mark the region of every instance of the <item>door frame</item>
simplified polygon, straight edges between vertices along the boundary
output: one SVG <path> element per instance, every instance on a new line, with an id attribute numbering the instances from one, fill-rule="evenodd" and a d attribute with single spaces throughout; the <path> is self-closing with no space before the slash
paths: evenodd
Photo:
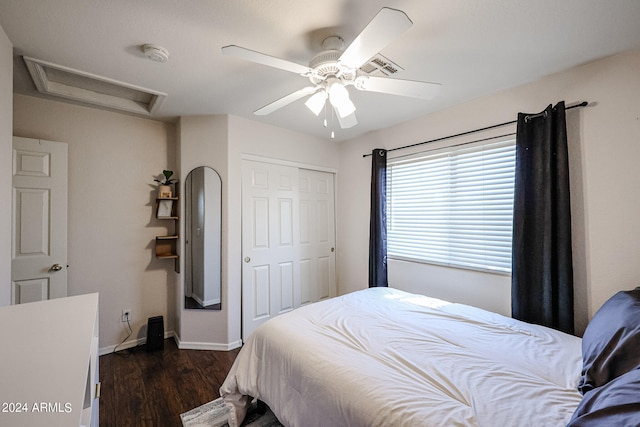
<path id="1" fill-rule="evenodd" d="M 328 167 L 300 162 L 286 160 L 256 155 L 248 154 L 241 154 L 241 160 L 246 160 L 258 162 L 274 164 L 278 165 L 295 167 L 303 169 L 316 170 L 314 171 L 333 173 L 337 177 L 338 173 L 337 169 Z M 334 180 L 334 190 L 337 186 Z"/>

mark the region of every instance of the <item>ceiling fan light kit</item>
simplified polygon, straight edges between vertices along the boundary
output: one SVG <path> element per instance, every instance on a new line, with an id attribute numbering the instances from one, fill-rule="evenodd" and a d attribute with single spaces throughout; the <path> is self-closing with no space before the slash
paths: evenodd
<path id="1" fill-rule="evenodd" d="M 413 81 L 367 75 L 363 66 L 393 40 L 411 27 L 412 23 L 404 12 L 386 7 L 381 9 L 349 46 L 344 50 L 344 40 L 337 36 L 327 37 L 322 44 L 324 51 L 313 57 L 308 67 L 234 45 L 222 47 L 223 54 L 295 73 L 307 78 L 313 84 L 281 98 L 255 111 L 254 114 L 261 115 L 269 114 L 304 97 L 310 96 L 304 104 L 317 116 L 329 103 L 335 112 L 340 127 L 344 129 L 357 125 L 356 108 L 349 96 L 347 86 L 353 86 L 358 90 L 375 92 L 424 99 L 432 99 L 441 85 L 436 83 Z"/>
<path id="2" fill-rule="evenodd" d="M 317 92 L 310 97 L 308 99 L 305 104 L 317 117 L 325 106 L 326 100 L 328 96 L 325 90 Z"/>
<path id="3" fill-rule="evenodd" d="M 350 100 L 348 91 L 338 78 L 330 78 L 328 82 L 328 95 L 330 103 L 336 110 L 341 119 L 354 113 L 356 109 L 352 101 Z"/>

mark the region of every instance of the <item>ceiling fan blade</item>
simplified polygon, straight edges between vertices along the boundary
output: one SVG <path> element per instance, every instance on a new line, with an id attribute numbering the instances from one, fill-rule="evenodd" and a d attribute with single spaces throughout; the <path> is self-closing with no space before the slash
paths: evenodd
<path id="1" fill-rule="evenodd" d="M 359 76 L 353 85 L 359 90 L 383 93 L 429 100 L 435 97 L 440 90 L 441 85 L 437 83 L 414 81 L 389 78 L 368 76 Z"/>
<path id="2" fill-rule="evenodd" d="M 335 112 L 338 119 L 339 124 L 342 129 L 347 129 L 352 127 L 358 124 L 355 112 L 345 117 L 340 117 L 340 116 L 334 106 L 334 108 Z"/>
<path id="3" fill-rule="evenodd" d="M 412 22 L 404 12 L 398 10 L 384 7 L 378 13 L 342 54 L 339 59 L 339 62 L 348 67 L 353 69 L 358 68 L 389 44 L 394 39 L 412 26 Z"/>
<path id="4" fill-rule="evenodd" d="M 238 46 L 234 45 L 230 45 L 222 48 L 221 50 L 223 54 L 245 60 L 269 66 L 291 72 L 304 75 L 312 71 L 310 68 L 290 61 L 274 57 Z"/>
<path id="5" fill-rule="evenodd" d="M 253 112 L 256 115 L 267 115 L 283 107 L 304 97 L 313 94 L 320 88 L 316 86 L 308 86 L 281 98 Z"/>

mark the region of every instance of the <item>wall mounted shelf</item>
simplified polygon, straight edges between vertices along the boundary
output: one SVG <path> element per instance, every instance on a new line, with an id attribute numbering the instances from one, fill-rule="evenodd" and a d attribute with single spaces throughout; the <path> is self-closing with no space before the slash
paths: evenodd
<path id="1" fill-rule="evenodd" d="M 175 271 L 179 273 L 179 256 L 177 251 L 179 242 L 178 227 L 179 216 L 177 214 L 178 197 L 158 197 L 156 200 L 156 219 L 173 221 L 174 233 L 169 235 L 156 236 L 155 249 L 155 256 L 159 259 L 174 259 Z"/>

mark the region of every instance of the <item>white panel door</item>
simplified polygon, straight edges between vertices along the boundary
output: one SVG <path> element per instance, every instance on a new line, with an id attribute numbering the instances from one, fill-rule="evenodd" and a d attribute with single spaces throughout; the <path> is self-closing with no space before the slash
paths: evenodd
<path id="1" fill-rule="evenodd" d="M 300 283 L 298 238 L 299 234 L 298 211 L 298 169 L 294 167 L 244 160 L 243 164 L 242 199 L 242 244 L 243 248 L 242 295 L 242 332 L 244 341 L 261 324 L 267 320 L 300 305 Z"/>
<path id="2" fill-rule="evenodd" d="M 67 144 L 56 142 L 13 137 L 13 151 L 12 242 L 12 304 L 18 304 L 67 296 Z"/>
<path id="3" fill-rule="evenodd" d="M 299 173 L 300 233 L 300 262 L 301 304 L 307 304 L 336 296 L 335 261 L 334 175 L 330 173 L 304 169 L 300 169 Z"/>

